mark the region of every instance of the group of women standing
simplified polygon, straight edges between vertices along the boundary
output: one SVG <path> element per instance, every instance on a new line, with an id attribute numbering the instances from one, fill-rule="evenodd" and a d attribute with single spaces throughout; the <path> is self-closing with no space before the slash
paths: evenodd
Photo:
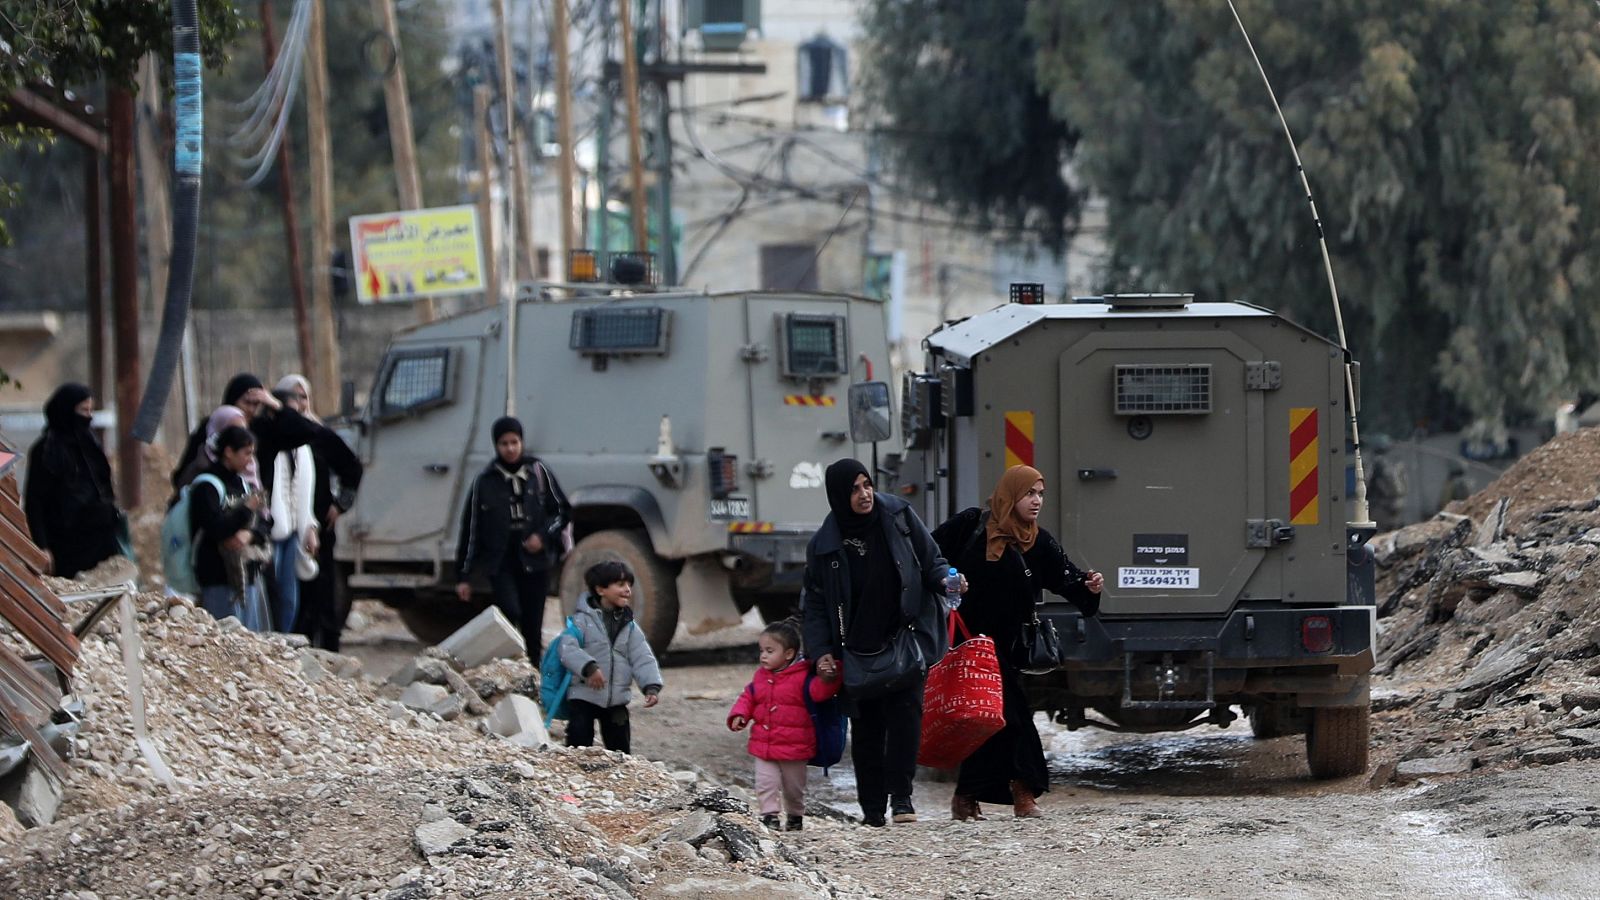
<path id="1" fill-rule="evenodd" d="M 819 677 L 843 678 L 852 731 L 851 750 L 864 822 L 871 826 L 917 821 L 911 795 L 921 732 L 923 675 L 947 648 L 944 599 L 948 566 L 961 574 L 962 614 L 971 631 L 993 637 L 1003 678 L 1005 726 L 961 765 L 951 813 L 958 820 L 983 819 L 980 802 L 1011 803 L 1017 817 L 1038 817 L 1037 797 L 1049 790 L 1043 748 L 1026 696 L 1016 642 L 1047 590 L 1069 600 L 1087 617 L 1097 614 L 1103 576 L 1074 566 L 1056 539 L 1038 524 L 1046 492 L 1042 474 L 1028 466 L 1013 466 L 1003 474 L 986 507 L 963 510 L 930 533 L 905 500 L 875 492 L 871 474 L 856 459 L 842 459 L 827 468 L 824 483 L 831 511 L 809 545 L 802 600 L 804 641 Z M 914 677 L 867 685 L 849 670 L 895 669 L 889 656 L 907 660 Z M 862 685 L 852 697 L 852 680 Z"/>

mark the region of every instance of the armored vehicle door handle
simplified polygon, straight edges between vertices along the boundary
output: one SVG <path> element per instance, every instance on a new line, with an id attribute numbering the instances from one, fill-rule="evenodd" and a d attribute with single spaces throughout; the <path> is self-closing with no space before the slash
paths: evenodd
<path id="1" fill-rule="evenodd" d="M 1085 482 L 1101 480 L 1111 480 L 1117 478 L 1118 473 L 1115 468 L 1081 468 L 1077 470 L 1077 476 L 1080 480 Z"/>
<path id="2" fill-rule="evenodd" d="M 821 433 L 821 437 L 825 440 L 841 443 L 845 441 L 848 437 L 848 432 L 841 430 L 826 430 Z"/>
<path id="3" fill-rule="evenodd" d="M 432 474 L 446 474 L 450 469 L 449 464 L 439 463 L 430 463 L 423 466 L 424 470 Z"/>

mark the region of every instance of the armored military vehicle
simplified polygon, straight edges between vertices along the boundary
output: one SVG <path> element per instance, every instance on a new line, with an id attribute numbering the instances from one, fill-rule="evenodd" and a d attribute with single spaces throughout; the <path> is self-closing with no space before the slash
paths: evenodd
<path id="1" fill-rule="evenodd" d="M 1375 644 L 1370 528 L 1345 522 L 1345 355 L 1338 346 L 1262 308 L 1242 303 L 1195 303 L 1191 295 L 1115 295 L 1068 304 L 1012 303 L 942 328 L 927 338 L 926 368 L 905 375 L 901 426 L 908 453 L 900 478 L 929 523 L 983 500 L 1007 466 L 1028 463 L 1043 472 L 1048 492 L 1044 521 L 1078 564 L 1106 576 L 1100 616 L 1089 620 L 1050 594 L 1041 613 L 1061 634 L 1065 665 L 1031 684 L 1032 701 L 1068 726 L 1151 732 L 1230 723 L 1241 705 L 1260 737 L 1305 731 L 1311 771 L 1322 778 L 1359 773 L 1367 766 L 1369 687 Z M 1024 301 L 1043 297 L 1037 286 L 1013 286 Z"/>
<path id="2" fill-rule="evenodd" d="M 663 650 L 679 627 L 693 634 L 736 623 L 751 606 L 784 613 L 797 601 L 806 543 L 828 510 L 821 479 L 827 462 L 871 449 L 852 442 L 848 402 L 851 380 L 890 365 L 884 309 L 877 300 L 824 293 L 714 293 L 587 286 L 533 294 L 517 304 L 511 336 L 505 308 L 487 308 L 397 332 L 382 359 L 358 427 L 357 445 L 367 467 L 360 502 L 343 521 L 337 551 L 352 591 L 393 604 L 418 637 L 437 641 L 477 610 L 452 598 L 458 518 L 466 489 L 493 454 L 489 425 L 507 410 L 507 348 L 514 346 L 514 413 L 525 422 L 527 448 L 547 462 L 574 507 L 574 545 L 560 575 L 559 593 L 568 604 L 582 591 L 582 571 L 604 557 L 621 557 L 637 572 L 636 612 L 653 646 Z"/>

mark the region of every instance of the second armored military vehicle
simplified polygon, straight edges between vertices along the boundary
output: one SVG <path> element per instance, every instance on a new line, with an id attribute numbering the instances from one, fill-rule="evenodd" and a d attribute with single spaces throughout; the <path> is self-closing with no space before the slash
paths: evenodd
<path id="1" fill-rule="evenodd" d="M 849 398 L 851 381 L 890 366 L 883 304 L 866 298 L 820 293 L 702 293 L 678 290 L 619 290 L 588 286 L 563 299 L 527 298 L 518 304 L 511 336 L 505 309 L 494 306 L 398 332 L 380 365 L 355 441 L 367 467 L 359 505 L 342 522 L 337 553 L 353 591 L 394 604 L 417 636 L 437 641 L 476 610 L 452 598 L 457 523 L 465 490 L 493 454 L 488 426 L 507 410 L 507 347 L 514 347 L 513 410 L 525 423 L 527 448 L 547 462 L 574 507 L 576 543 L 560 577 L 560 595 L 568 604 L 579 594 L 583 569 L 607 556 L 624 558 L 640 579 L 635 604 L 640 624 L 660 651 L 680 627 L 693 634 L 735 623 L 751 605 L 785 613 L 797 599 L 806 543 L 828 510 L 821 477 L 829 460 L 872 451 L 851 441 Z M 883 450 L 898 450 L 890 428 Z"/>
<path id="2" fill-rule="evenodd" d="M 901 427 L 908 450 L 900 478 L 930 524 L 982 500 L 1008 466 L 1024 462 L 1042 471 L 1049 491 L 1044 521 L 1079 565 L 1106 574 L 1100 616 L 1086 620 L 1065 602 L 1047 602 L 1042 612 L 1059 630 L 1067 660 L 1059 671 L 1032 681 L 1031 700 L 1071 727 L 1091 725 L 1131 731 L 1165 731 L 1233 721 L 1232 705 L 1243 706 L 1261 737 L 1305 730 L 1311 771 L 1327 778 L 1364 772 L 1368 756 L 1369 676 L 1376 646 L 1369 528 L 1345 522 L 1346 356 L 1339 347 L 1267 310 L 1242 303 L 1196 303 L 1186 294 L 1100 297 L 1073 304 L 1012 303 L 945 327 L 927 338 L 926 368 L 906 375 Z M 1018 286 L 1021 299 L 1041 299 L 1039 286 Z"/>

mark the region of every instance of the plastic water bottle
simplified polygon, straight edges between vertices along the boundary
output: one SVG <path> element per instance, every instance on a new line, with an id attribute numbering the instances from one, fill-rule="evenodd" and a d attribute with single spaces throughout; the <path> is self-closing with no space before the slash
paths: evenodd
<path id="1" fill-rule="evenodd" d="M 959 607 L 962 601 L 961 586 L 961 577 L 956 567 L 950 567 L 945 578 L 945 601 L 948 608 L 953 610 Z"/>

